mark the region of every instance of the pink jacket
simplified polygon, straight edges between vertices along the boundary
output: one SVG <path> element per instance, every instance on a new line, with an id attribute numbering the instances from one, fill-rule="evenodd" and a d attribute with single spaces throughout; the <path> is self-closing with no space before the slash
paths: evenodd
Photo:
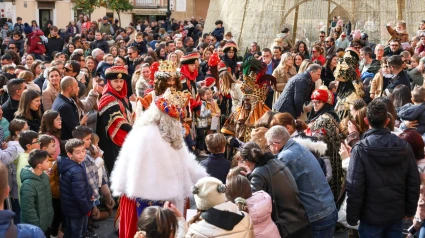
<path id="1" fill-rule="evenodd" d="M 246 200 L 249 211 L 249 214 L 254 225 L 254 233 L 256 238 L 280 238 L 280 236 L 277 227 L 274 223 L 271 218 L 272 208 L 272 203 L 271 198 L 269 194 L 263 191 L 258 191 L 253 194 L 250 198 Z"/>

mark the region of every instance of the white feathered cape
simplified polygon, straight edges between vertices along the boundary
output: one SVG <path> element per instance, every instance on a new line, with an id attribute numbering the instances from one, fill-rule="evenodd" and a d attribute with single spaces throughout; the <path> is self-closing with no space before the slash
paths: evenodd
<path id="1" fill-rule="evenodd" d="M 178 150 L 175 149 L 161 137 L 159 129 L 155 124 L 143 125 L 143 126 L 136 122 L 133 128 L 127 136 L 121 150 L 111 175 L 111 188 L 114 196 L 125 195 L 130 198 L 138 198 L 150 200 L 171 200 L 179 209 L 183 209 L 184 198 L 191 196 L 191 187 L 201 178 L 207 176 L 206 170 L 195 159 L 195 155 L 189 152 L 185 144 Z"/>

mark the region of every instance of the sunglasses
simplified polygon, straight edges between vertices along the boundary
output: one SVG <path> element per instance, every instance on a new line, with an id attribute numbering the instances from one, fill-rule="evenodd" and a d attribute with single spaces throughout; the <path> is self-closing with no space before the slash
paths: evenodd
<path id="1" fill-rule="evenodd" d="M 9 49 L 16 49 L 16 47 L 9 47 Z"/>
<path id="2" fill-rule="evenodd" d="M 126 54 L 131 55 L 136 52 L 129 52 Z"/>
<path id="3" fill-rule="evenodd" d="M 64 67 L 65 71 L 68 72 L 72 72 L 72 69 L 70 69 L 66 67 Z"/>
<path id="4" fill-rule="evenodd" d="M 400 45 L 396 44 L 390 44 L 391 47 L 398 47 Z"/>
<path id="5" fill-rule="evenodd" d="M 40 140 L 36 139 L 38 140 L 29 144 L 32 144 L 30 145 L 40 143 Z"/>
<path id="6" fill-rule="evenodd" d="M 324 38 L 326 36 L 319 36 L 320 38 Z"/>

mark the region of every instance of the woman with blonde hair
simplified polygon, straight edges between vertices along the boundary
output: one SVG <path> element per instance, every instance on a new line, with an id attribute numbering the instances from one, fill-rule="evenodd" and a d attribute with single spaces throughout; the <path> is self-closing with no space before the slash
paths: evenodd
<path id="1" fill-rule="evenodd" d="M 293 56 L 289 53 L 284 53 L 282 56 L 279 64 L 274 71 L 272 75 L 276 78 L 276 85 L 271 87 L 274 89 L 273 104 L 273 106 L 276 100 L 277 100 L 284 89 L 287 83 L 290 79 L 291 78 L 297 74 L 296 69 L 294 66 L 294 60 Z"/>

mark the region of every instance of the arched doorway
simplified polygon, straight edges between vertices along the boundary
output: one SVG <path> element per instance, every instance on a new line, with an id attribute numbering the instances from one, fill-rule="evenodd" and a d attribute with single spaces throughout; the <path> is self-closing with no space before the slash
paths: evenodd
<path id="1" fill-rule="evenodd" d="M 322 0 L 318 1 L 302 0 L 291 7 L 284 15 L 281 22 L 282 29 L 286 27 L 292 30 L 293 40 L 301 40 L 305 42 L 309 45 L 318 40 L 319 31 L 323 31 L 327 32 L 328 26 L 328 21 L 332 19 L 333 16 L 341 16 L 345 23 L 352 20 L 351 14 L 343 7 L 342 0 Z"/>

